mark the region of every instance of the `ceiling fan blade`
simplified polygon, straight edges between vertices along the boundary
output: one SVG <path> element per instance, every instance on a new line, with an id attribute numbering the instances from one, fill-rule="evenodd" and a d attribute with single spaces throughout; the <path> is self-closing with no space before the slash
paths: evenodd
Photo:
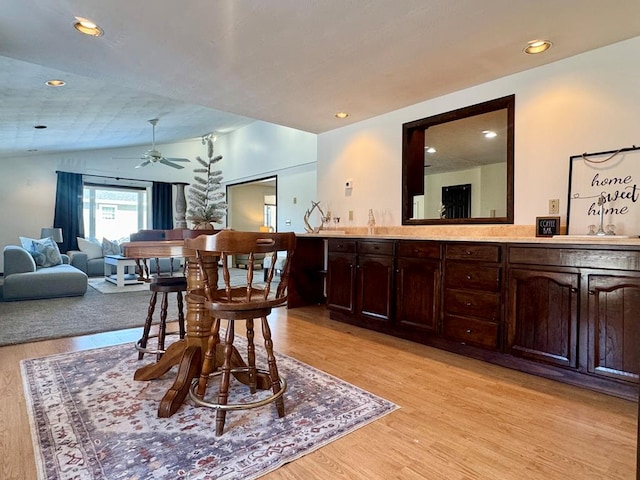
<path id="1" fill-rule="evenodd" d="M 190 160 L 185 158 L 164 157 L 163 157 L 164 159 L 175 162 L 190 162 Z"/>
<path id="2" fill-rule="evenodd" d="M 151 163 L 150 159 L 145 161 L 137 165 L 135 168 L 138 168 L 143 167 Z"/>
<path id="3" fill-rule="evenodd" d="M 159 162 L 165 165 L 170 166 L 177 169 L 181 169 L 185 168 L 181 165 L 176 164 L 170 161 L 165 158 L 163 158 L 159 160 Z"/>

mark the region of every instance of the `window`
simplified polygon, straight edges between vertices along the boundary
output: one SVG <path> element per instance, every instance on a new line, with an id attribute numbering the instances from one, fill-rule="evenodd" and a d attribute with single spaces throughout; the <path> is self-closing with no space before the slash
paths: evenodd
<path id="1" fill-rule="evenodd" d="M 83 214 L 85 230 L 85 237 L 90 238 L 116 240 L 128 237 L 131 233 L 147 228 L 148 192 L 145 187 L 125 187 L 106 185 L 85 184 L 83 191 Z"/>

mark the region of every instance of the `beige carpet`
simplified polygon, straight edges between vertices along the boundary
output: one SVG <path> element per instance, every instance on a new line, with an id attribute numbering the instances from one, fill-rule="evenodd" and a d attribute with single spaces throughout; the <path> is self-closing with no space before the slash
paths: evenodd
<path id="1" fill-rule="evenodd" d="M 149 291 L 149 283 L 143 283 L 126 285 L 123 287 L 119 287 L 111 282 L 107 282 L 104 278 L 90 278 L 88 281 L 90 287 L 100 292 L 105 294 L 118 293 L 124 293 L 136 291 Z"/>

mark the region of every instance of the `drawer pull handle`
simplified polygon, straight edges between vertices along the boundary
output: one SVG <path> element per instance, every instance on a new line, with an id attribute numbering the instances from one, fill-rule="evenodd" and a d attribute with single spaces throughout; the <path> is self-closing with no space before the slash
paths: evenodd
<path id="1" fill-rule="evenodd" d="M 472 276 L 470 275 L 468 275 L 466 276 L 467 280 L 471 280 L 472 278 Z"/>
<path id="2" fill-rule="evenodd" d="M 577 291 L 578 291 L 576 287 L 571 287 L 570 289 L 571 293 L 577 293 Z M 593 292 L 588 292 L 591 293 Z"/>
<path id="3" fill-rule="evenodd" d="M 472 330 L 471 329 L 467 329 L 465 333 L 470 334 L 472 333 Z"/>
<path id="4" fill-rule="evenodd" d="M 468 307 L 471 307 L 472 305 L 472 303 L 471 302 L 467 302 L 464 304 Z"/>

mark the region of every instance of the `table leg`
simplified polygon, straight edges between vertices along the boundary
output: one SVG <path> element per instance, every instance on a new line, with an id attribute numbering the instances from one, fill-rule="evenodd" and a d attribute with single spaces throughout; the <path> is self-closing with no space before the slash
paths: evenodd
<path id="1" fill-rule="evenodd" d="M 116 270 L 117 274 L 116 278 L 117 282 L 116 285 L 119 287 L 124 287 L 124 285 L 125 265 L 121 262 L 117 262 Z"/>

